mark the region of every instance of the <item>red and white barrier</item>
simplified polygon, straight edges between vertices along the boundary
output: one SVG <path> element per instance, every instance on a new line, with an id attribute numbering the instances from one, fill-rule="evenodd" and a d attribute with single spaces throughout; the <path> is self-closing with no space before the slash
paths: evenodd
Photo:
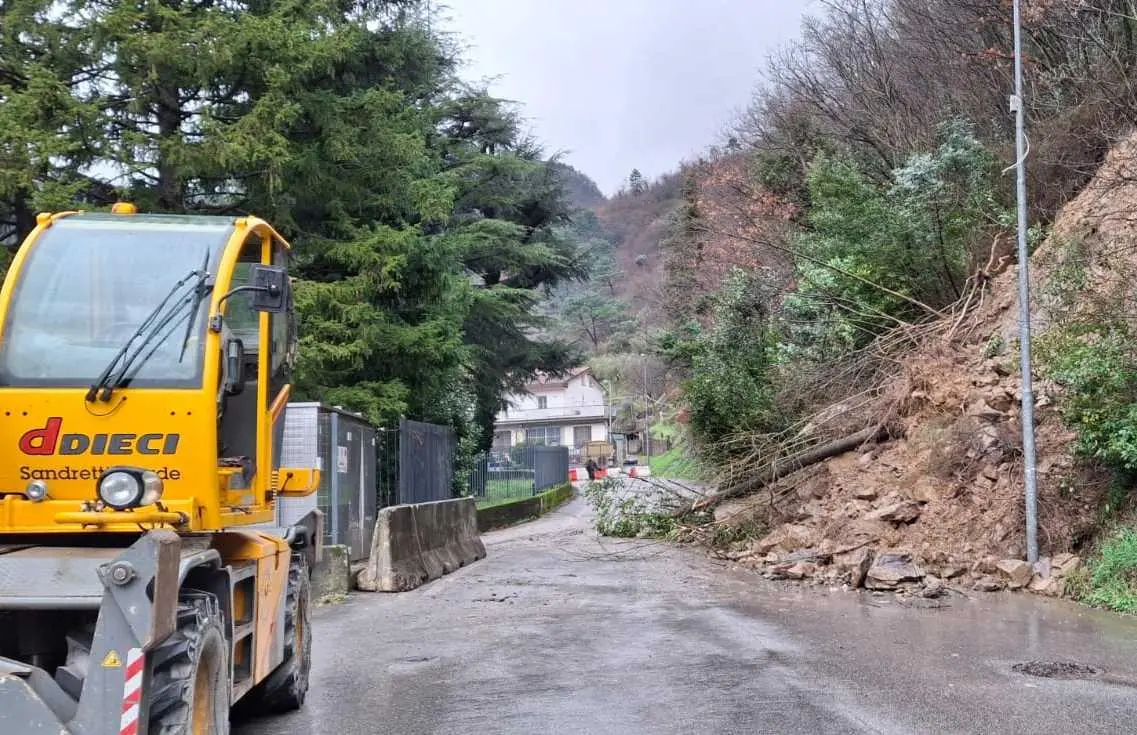
<path id="1" fill-rule="evenodd" d="M 570 482 L 585 481 L 589 479 L 586 467 L 573 467 L 569 469 L 569 478 Z M 619 475 L 619 468 L 614 468 L 610 469 L 604 468 L 598 468 L 595 472 L 595 480 L 603 479 L 611 474 L 614 475 Z"/>

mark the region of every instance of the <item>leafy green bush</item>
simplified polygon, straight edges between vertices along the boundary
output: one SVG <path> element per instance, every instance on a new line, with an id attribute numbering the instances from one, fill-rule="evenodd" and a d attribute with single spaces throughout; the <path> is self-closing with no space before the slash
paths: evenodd
<path id="1" fill-rule="evenodd" d="M 776 422 L 773 402 L 775 391 L 771 381 L 775 339 L 769 325 L 768 296 L 761 283 L 754 277 L 735 268 L 716 300 L 713 328 L 698 335 L 692 361 L 693 374 L 684 387 L 690 411 L 690 427 L 695 437 L 705 446 L 736 432 L 771 429 Z"/>
<path id="2" fill-rule="evenodd" d="M 1036 340 L 1036 350 L 1046 375 L 1063 387 L 1065 393 L 1060 403 L 1060 411 L 1065 422 L 1077 435 L 1076 451 L 1081 455 L 1098 459 L 1119 470 L 1130 472 L 1137 471 L 1137 352 L 1133 337 L 1125 326 L 1094 325 L 1054 330 Z"/>
<path id="3" fill-rule="evenodd" d="M 1102 546 L 1099 558 L 1091 562 L 1079 580 L 1075 594 L 1081 600 L 1089 604 L 1098 605 L 1121 612 L 1137 612 L 1137 530 L 1127 528 L 1118 532 Z"/>
<path id="4" fill-rule="evenodd" d="M 1010 226 L 1010 212 L 996 200 L 994 159 L 973 134 L 969 123 L 951 119 L 940 126 L 940 146 L 933 152 L 912 154 L 884 186 L 873 181 L 853 159 L 822 154 L 812 163 L 807 182 L 811 206 L 807 219 L 808 228 L 796 244 L 804 257 L 797 262 L 798 288 L 786 301 L 783 323 L 787 336 L 783 351 L 788 359 L 804 356 L 825 359 L 866 344 L 898 320 L 908 321 L 927 315 L 924 305 L 935 310 L 955 301 L 962 295 L 968 255 L 987 241 L 984 231 L 989 226 Z"/>

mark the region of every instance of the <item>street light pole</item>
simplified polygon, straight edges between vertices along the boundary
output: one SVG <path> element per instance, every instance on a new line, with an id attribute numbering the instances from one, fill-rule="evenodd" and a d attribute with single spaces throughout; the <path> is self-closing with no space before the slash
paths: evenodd
<path id="1" fill-rule="evenodd" d="M 645 403 L 645 435 L 646 449 L 649 465 L 651 457 L 651 437 L 650 433 L 651 423 L 651 412 L 650 397 L 648 387 L 648 373 L 647 358 L 645 354 L 641 352 L 641 357 L 643 361 L 643 384 Z"/>
<path id="2" fill-rule="evenodd" d="M 1021 12 L 1019 0 L 1014 0 L 1013 7 L 1014 37 L 1014 93 L 1010 105 L 1016 116 L 1016 175 L 1019 284 L 1021 376 L 1022 384 L 1022 432 L 1024 459 L 1025 502 L 1027 559 L 1032 563 L 1038 561 L 1036 459 L 1034 428 L 1034 404 L 1031 357 L 1029 262 L 1027 242 L 1026 180 L 1025 109 L 1023 85 Z"/>
<path id="3" fill-rule="evenodd" d="M 605 391 L 605 408 L 606 430 L 606 437 L 605 441 L 609 443 L 613 443 L 612 436 L 612 419 L 611 410 L 612 400 L 611 396 L 612 388 L 612 384 L 610 380 L 604 381 Z"/>

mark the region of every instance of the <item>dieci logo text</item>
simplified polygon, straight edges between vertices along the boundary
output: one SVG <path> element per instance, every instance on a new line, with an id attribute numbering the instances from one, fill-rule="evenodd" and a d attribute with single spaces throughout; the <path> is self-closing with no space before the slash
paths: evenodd
<path id="1" fill-rule="evenodd" d="M 139 454 L 146 455 L 175 455 L 181 434 L 148 433 L 144 434 L 123 433 L 101 434 L 61 433 L 63 418 L 53 417 L 48 419 L 44 427 L 27 431 L 19 438 L 19 450 L 26 455 L 121 455 Z"/>

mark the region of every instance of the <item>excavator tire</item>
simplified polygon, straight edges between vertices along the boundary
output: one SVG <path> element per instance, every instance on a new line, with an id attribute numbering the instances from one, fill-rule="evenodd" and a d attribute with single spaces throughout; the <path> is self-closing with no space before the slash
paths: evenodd
<path id="1" fill-rule="evenodd" d="M 149 735 L 229 735 L 230 694 L 228 650 L 223 631 L 224 620 L 216 595 L 199 591 L 185 591 L 179 597 L 176 630 L 150 654 L 152 673 L 149 697 Z"/>
<path id="2" fill-rule="evenodd" d="M 309 631 L 310 579 L 306 562 L 302 556 L 295 554 L 291 558 L 286 596 L 284 660 L 273 672 L 240 702 L 240 714 L 255 715 L 277 714 L 300 709 L 303 705 L 309 685 L 309 676 L 311 661 L 311 640 Z"/>

